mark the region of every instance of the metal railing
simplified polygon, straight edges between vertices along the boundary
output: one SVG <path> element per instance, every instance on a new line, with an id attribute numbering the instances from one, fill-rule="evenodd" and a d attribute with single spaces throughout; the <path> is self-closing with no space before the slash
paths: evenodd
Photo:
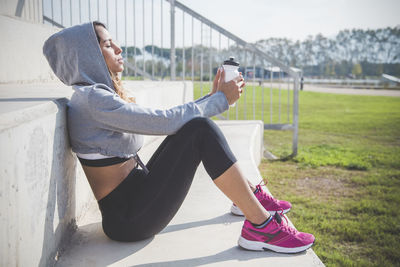
<path id="1" fill-rule="evenodd" d="M 126 69 L 123 74 L 126 79 L 177 80 L 189 80 L 197 82 L 195 88 L 203 95 L 211 88 L 213 76 L 223 61 L 233 55 L 240 61 L 242 72 L 247 82 L 246 89 L 235 107 L 224 113 L 220 118 L 227 119 L 258 119 L 264 121 L 264 129 L 283 130 L 293 130 L 292 143 L 292 155 L 297 155 L 298 131 L 298 97 L 300 73 L 265 53 L 253 44 L 249 43 L 223 28 L 176 0 L 42 0 L 43 23 L 49 23 L 58 27 L 69 26 L 95 20 L 104 22 L 115 39 L 121 41 Z M 169 7 L 164 4 L 169 3 Z"/>

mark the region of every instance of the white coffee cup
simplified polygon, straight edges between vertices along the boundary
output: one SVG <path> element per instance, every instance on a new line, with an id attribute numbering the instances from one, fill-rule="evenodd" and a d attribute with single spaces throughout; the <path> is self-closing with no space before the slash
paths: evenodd
<path id="1" fill-rule="evenodd" d="M 230 81 L 239 76 L 239 70 L 238 72 L 239 67 L 239 63 L 234 60 L 234 57 L 230 57 L 229 60 L 225 60 L 222 66 L 224 70 L 225 74 L 225 82 L 226 82 Z"/>
<path id="2" fill-rule="evenodd" d="M 225 82 L 228 82 L 239 76 L 239 63 L 235 61 L 234 57 L 230 56 L 229 60 L 225 60 L 222 66 L 224 70 L 225 74 Z M 236 102 L 229 106 L 233 107 L 235 106 Z"/>

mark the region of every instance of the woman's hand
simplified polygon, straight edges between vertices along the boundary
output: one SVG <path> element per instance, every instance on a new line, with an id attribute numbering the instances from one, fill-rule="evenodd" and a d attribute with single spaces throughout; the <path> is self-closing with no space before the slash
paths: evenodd
<path id="1" fill-rule="evenodd" d="M 240 75 L 232 80 L 228 82 L 225 82 L 225 73 L 223 69 L 224 68 L 219 68 L 213 83 L 213 88 L 211 94 L 212 94 L 218 91 L 222 91 L 225 95 L 228 101 L 229 105 L 231 105 L 237 101 L 240 97 L 243 91 L 242 87 L 246 86 L 242 75 L 240 72 Z"/>

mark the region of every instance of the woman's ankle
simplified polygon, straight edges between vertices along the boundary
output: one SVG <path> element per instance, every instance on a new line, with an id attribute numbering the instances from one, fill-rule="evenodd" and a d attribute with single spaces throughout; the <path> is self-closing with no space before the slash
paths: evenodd
<path id="1" fill-rule="evenodd" d="M 254 223 L 250 221 L 252 225 L 256 228 L 263 228 L 267 225 L 268 225 L 270 221 L 271 221 L 273 217 L 270 214 L 269 218 L 268 218 L 261 223 L 259 224 Z"/>
<path id="2" fill-rule="evenodd" d="M 256 190 L 256 186 L 254 186 L 248 179 L 247 182 L 252 192 L 255 192 Z"/>
<path id="3" fill-rule="evenodd" d="M 249 222 L 250 221 L 253 225 L 260 225 L 264 224 L 264 223 L 272 218 L 272 216 L 268 213 L 264 216 L 259 216 L 251 218 L 247 218 Z"/>

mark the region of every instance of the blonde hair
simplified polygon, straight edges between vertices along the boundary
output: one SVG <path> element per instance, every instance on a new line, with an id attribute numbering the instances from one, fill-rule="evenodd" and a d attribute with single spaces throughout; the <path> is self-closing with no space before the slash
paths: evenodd
<path id="1" fill-rule="evenodd" d="M 135 103 L 135 98 L 133 97 L 128 97 L 128 96 L 125 89 L 122 84 L 122 81 L 117 73 L 112 73 L 109 69 L 109 71 L 114 88 L 115 91 L 120 97 L 122 99 L 129 103 Z"/>

